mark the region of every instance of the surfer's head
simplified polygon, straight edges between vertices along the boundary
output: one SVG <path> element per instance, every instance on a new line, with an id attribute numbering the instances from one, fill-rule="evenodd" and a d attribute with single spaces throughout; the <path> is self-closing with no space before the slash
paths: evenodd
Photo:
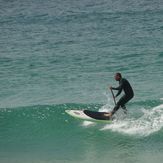
<path id="1" fill-rule="evenodd" d="M 116 81 L 120 81 L 122 77 L 121 73 L 117 72 L 114 77 Z"/>

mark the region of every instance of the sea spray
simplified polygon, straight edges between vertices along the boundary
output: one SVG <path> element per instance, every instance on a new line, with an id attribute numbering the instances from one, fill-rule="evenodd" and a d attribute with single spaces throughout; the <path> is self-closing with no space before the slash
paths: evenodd
<path id="1" fill-rule="evenodd" d="M 160 105 L 155 107 L 149 110 L 145 109 L 142 109 L 142 117 L 141 115 L 138 119 L 132 118 L 127 118 L 123 120 L 115 121 L 113 121 L 113 123 L 109 125 L 105 125 L 101 130 L 112 130 L 112 131 L 126 134 L 131 135 L 147 136 L 154 133 L 159 131 L 163 126 L 163 106 L 162 104 Z"/>

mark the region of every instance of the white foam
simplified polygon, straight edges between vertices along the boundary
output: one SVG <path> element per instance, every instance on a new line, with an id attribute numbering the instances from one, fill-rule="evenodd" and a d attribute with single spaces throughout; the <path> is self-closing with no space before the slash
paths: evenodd
<path id="1" fill-rule="evenodd" d="M 123 120 L 113 121 L 113 123 L 108 125 L 106 125 L 100 130 L 111 130 L 113 131 L 127 134 L 132 135 L 148 136 L 149 135 L 160 130 L 163 126 L 163 104 L 149 110 L 143 109 L 142 110 L 143 114 L 144 115 L 137 119 L 133 119 L 129 118 Z"/>
<path id="2" fill-rule="evenodd" d="M 95 125 L 95 122 L 88 121 L 84 121 L 82 124 L 82 126 L 87 127 L 94 125 Z"/>
<path id="3" fill-rule="evenodd" d="M 107 112 L 112 111 L 110 110 L 114 107 L 112 107 L 108 104 L 107 104 L 103 106 L 99 109 L 99 112 Z"/>
<path id="4" fill-rule="evenodd" d="M 105 94 L 105 95 L 107 98 L 107 103 L 99 109 L 99 112 L 108 112 L 112 110 L 114 106 L 113 100 L 112 99 L 109 94 Z"/>

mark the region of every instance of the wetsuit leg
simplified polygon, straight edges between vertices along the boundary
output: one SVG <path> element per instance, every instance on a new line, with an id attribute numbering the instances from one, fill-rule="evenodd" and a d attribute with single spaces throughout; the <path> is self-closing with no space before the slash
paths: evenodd
<path id="1" fill-rule="evenodd" d="M 130 99 L 131 98 L 127 98 L 124 94 L 122 101 L 120 101 L 121 105 L 121 109 L 122 108 L 124 113 L 127 114 L 127 110 L 125 105 Z"/>
<path id="2" fill-rule="evenodd" d="M 112 113 L 112 116 L 120 107 L 120 105 L 116 104 L 111 113 Z"/>
<path id="3" fill-rule="evenodd" d="M 124 113 L 127 114 L 127 110 L 125 104 L 122 108 Z"/>
<path id="4" fill-rule="evenodd" d="M 132 98 L 126 97 L 126 95 L 124 95 L 124 97 L 123 95 L 117 103 L 112 112 L 113 115 L 120 107 L 120 106 L 125 109 L 126 109 L 125 104 Z"/>

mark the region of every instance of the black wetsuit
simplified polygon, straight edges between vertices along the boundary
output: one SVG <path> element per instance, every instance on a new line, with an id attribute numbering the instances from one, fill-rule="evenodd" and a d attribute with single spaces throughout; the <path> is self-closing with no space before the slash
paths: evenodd
<path id="1" fill-rule="evenodd" d="M 134 94 L 133 90 L 129 82 L 124 78 L 122 78 L 119 82 L 119 86 L 115 88 L 113 86 L 112 89 L 114 90 L 118 90 L 118 92 L 116 96 L 117 97 L 122 91 L 123 90 L 125 94 L 123 95 L 117 103 L 112 112 L 113 115 L 120 107 L 121 105 L 122 109 L 125 109 L 125 105 L 129 100 L 133 98 Z"/>

